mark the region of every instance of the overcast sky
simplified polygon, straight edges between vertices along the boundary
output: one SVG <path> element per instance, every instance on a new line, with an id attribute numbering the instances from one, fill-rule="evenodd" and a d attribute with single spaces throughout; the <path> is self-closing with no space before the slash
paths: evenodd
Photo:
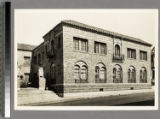
<path id="1" fill-rule="evenodd" d="M 15 10 L 15 40 L 19 43 L 24 43 L 34 45 L 39 45 L 42 41 L 43 43 L 43 35 L 44 35 L 62 20 L 74 20 L 90 25 L 108 30 L 126 35 L 133 36 L 131 37 L 141 38 L 141 39 L 150 43 L 154 45 L 155 43 L 156 34 L 158 27 L 158 14 L 157 10 L 101 10 L 103 9 L 95 10 L 79 10 L 81 9 L 74 10 L 76 9 L 71 10 L 61 9 L 62 10 L 54 9 L 28 9 L 24 10 L 19 9 Z"/>

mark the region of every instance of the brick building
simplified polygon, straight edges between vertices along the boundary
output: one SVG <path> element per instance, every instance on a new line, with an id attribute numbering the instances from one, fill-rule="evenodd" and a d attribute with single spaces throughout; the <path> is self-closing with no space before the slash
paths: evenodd
<path id="1" fill-rule="evenodd" d="M 25 44 L 18 44 L 17 49 L 17 70 L 18 74 L 17 72 L 18 84 L 18 88 L 21 87 L 25 87 L 27 86 L 29 82 L 30 72 L 31 67 L 29 66 L 31 66 L 32 52 L 32 51 L 35 47 L 36 46 Z"/>
<path id="2" fill-rule="evenodd" d="M 53 89 L 56 93 L 61 94 L 69 93 L 78 92 L 92 92 L 114 90 L 127 90 L 140 89 L 151 88 L 151 47 L 152 45 L 140 39 L 101 29 L 74 21 L 70 20 L 64 20 L 59 23 L 44 36 L 44 42 L 37 47 L 33 51 L 32 72 L 32 84 L 38 87 L 38 70 L 40 66 L 44 72 L 44 77 L 46 80 L 46 85 L 49 89 Z"/>

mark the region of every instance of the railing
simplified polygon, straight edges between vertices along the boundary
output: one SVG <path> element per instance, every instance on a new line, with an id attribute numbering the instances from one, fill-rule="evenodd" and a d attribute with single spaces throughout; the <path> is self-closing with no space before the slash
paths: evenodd
<path id="1" fill-rule="evenodd" d="M 54 52 L 49 51 L 48 53 L 47 51 L 47 57 L 50 58 L 54 58 L 56 55 L 56 53 Z"/>
<path id="2" fill-rule="evenodd" d="M 80 79 L 75 79 L 75 83 L 88 83 L 88 80 Z"/>
<path id="3" fill-rule="evenodd" d="M 96 78 L 95 83 L 106 83 L 106 80 L 104 79 L 97 79 Z"/>
<path id="4" fill-rule="evenodd" d="M 122 55 L 117 55 L 113 54 L 112 61 L 115 62 L 123 62 L 124 60 L 124 55 L 120 54 Z"/>

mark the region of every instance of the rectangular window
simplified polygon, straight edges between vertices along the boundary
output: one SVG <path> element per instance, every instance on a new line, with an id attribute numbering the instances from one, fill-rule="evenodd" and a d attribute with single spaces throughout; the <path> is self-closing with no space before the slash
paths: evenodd
<path id="1" fill-rule="evenodd" d="M 62 47 L 61 46 L 61 36 L 59 36 L 58 39 L 58 48 Z"/>
<path id="2" fill-rule="evenodd" d="M 37 64 L 37 56 L 34 56 L 34 63 Z"/>
<path id="3" fill-rule="evenodd" d="M 101 54 L 106 54 L 106 44 L 102 43 L 101 44 Z"/>
<path id="4" fill-rule="evenodd" d="M 74 39 L 73 44 L 73 48 L 75 51 L 79 51 L 79 40 L 75 38 Z"/>
<path id="5" fill-rule="evenodd" d="M 99 53 L 99 43 L 97 42 L 95 42 L 95 53 Z"/>
<path id="6" fill-rule="evenodd" d="M 73 47 L 74 51 L 79 51 L 88 52 L 88 41 L 89 40 L 85 39 L 74 37 L 73 40 Z"/>
<path id="7" fill-rule="evenodd" d="M 136 50 L 135 49 L 127 48 L 127 57 L 129 58 L 136 59 Z"/>
<path id="8" fill-rule="evenodd" d="M 30 65 L 31 57 L 29 56 L 24 56 L 24 64 L 25 66 L 29 66 Z"/>
<path id="9" fill-rule="evenodd" d="M 95 53 L 106 54 L 106 44 L 105 43 L 95 42 L 94 45 L 94 51 Z"/>
<path id="10" fill-rule="evenodd" d="M 81 51 L 87 52 L 87 41 L 85 40 L 81 40 Z"/>
<path id="11" fill-rule="evenodd" d="M 29 56 L 24 56 L 24 60 L 30 60 L 31 57 Z"/>
<path id="12" fill-rule="evenodd" d="M 140 60 L 147 60 L 147 52 L 145 51 L 140 51 Z"/>

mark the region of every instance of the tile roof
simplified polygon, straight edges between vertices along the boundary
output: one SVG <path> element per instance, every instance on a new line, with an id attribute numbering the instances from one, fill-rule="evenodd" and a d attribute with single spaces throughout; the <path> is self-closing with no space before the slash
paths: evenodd
<path id="1" fill-rule="evenodd" d="M 20 50 L 31 51 L 37 46 L 27 44 L 23 44 L 19 43 L 17 45 L 17 49 Z"/>
<path id="2" fill-rule="evenodd" d="M 148 46 L 152 46 L 153 45 L 149 43 L 142 40 L 138 38 L 136 38 L 129 36 L 125 35 L 110 31 L 99 28 L 92 26 L 81 23 L 73 20 L 64 20 L 60 22 L 63 24 L 68 24 L 69 25 L 78 27 L 83 28 L 87 30 L 89 30 L 93 32 L 102 33 L 100 34 L 110 35 L 116 37 L 123 38 L 121 39 L 125 40 L 138 43 L 143 44 Z"/>

